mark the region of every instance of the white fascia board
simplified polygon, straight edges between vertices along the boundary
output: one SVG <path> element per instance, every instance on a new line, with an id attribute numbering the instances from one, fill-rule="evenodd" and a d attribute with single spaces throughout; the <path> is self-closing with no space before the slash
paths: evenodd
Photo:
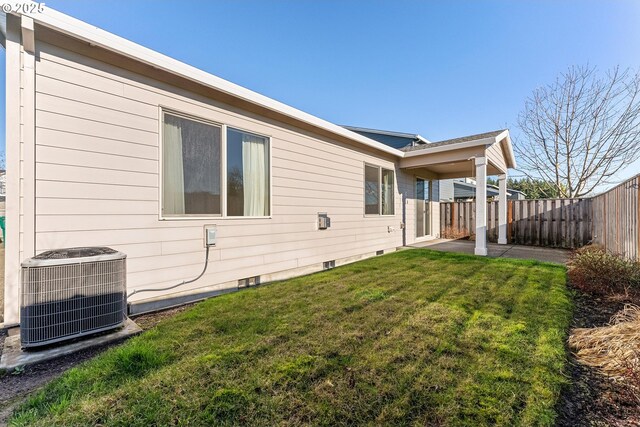
<path id="1" fill-rule="evenodd" d="M 507 167 L 515 169 L 517 166 L 513 149 L 510 137 L 510 134 L 508 130 L 504 130 L 504 131 L 495 137 L 496 142 L 501 142 L 505 137 L 507 141 L 506 145 L 506 157 L 505 159 L 507 163 Z M 505 148 L 503 145 L 502 148 Z"/>
<path id="2" fill-rule="evenodd" d="M 506 144 L 507 148 L 507 152 L 509 164 L 511 168 L 516 169 L 517 165 L 513 148 L 512 144 L 508 130 L 505 130 L 502 134 L 498 135 L 497 140 L 500 141 L 504 138 L 506 138 L 507 142 Z"/>
<path id="3" fill-rule="evenodd" d="M 43 26 L 146 64 L 156 68 L 179 76 L 281 114 L 349 139 L 361 144 L 403 158 L 403 152 L 376 141 L 304 112 L 240 86 L 140 45 L 45 6 L 43 13 L 37 11 L 19 14 L 30 17 L 37 23 Z M 36 4 L 30 1 L 20 1 L 12 0 L 7 2 L 16 10 L 18 5 L 27 3 Z"/>
<path id="4" fill-rule="evenodd" d="M 430 141 L 418 134 L 418 135 L 415 136 L 421 141 L 427 144 L 431 143 L 431 141 Z"/>

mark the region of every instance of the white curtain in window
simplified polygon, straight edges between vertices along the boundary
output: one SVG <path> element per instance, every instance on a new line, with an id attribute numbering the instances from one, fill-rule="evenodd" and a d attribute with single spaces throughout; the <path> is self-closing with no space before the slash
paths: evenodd
<path id="1" fill-rule="evenodd" d="M 268 215 L 268 203 L 269 199 L 268 188 L 268 150 L 267 139 L 244 133 L 242 137 L 243 177 L 244 203 L 244 216 L 264 216 Z"/>
<path id="2" fill-rule="evenodd" d="M 183 164 L 183 153 L 181 129 L 179 125 L 172 120 L 171 121 L 165 120 L 163 130 L 164 134 L 163 139 L 163 174 L 164 178 L 163 193 L 163 213 L 169 215 L 177 215 L 185 213 L 184 181 Z"/>
<path id="3" fill-rule="evenodd" d="M 382 169 L 382 201 L 383 205 L 382 214 L 385 215 L 389 215 L 393 214 L 393 198 L 394 190 L 393 173 L 394 172 Z"/>

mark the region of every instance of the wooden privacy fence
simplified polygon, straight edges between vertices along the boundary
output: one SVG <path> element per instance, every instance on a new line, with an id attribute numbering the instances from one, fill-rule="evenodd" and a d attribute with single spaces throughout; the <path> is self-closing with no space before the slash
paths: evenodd
<path id="1" fill-rule="evenodd" d="M 507 241 L 514 244 L 531 245 L 566 248 L 576 248 L 584 245 L 592 240 L 592 199 L 552 199 L 530 200 L 508 200 L 507 205 Z M 441 236 L 457 238 L 465 236 L 472 236 L 475 232 L 475 202 L 449 202 L 440 204 L 440 218 Z M 487 237 L 490 242 L 497 242 L 498 236 L 498 201 L 488 202 L 487 229 Z"/>
<path id="2" fill-rule="evenodd" d="M 594 243 L 601 245 L 611 252 L 623 255 L 627 258 L 640 261 L 640 174 L 593 198 L 593 239 Z"/>
<path id="3" fill-rule="evenodd" d="M 629 259 L 640 261 L 640 174 L 605 192 L 592 198 L 574 199 L 509 200 L 507 214 L 507 239 L 509 243 L 569 248 L 576 248 L 592 242 L 602 246 L 609 251 L 623 256 Z M 475 232 L 475 202 L 449 202 L 440 204 L 440 231 L 442 237 L 454 237 L 472 236 Z M 498 236 L 498 201 L 488 202 L 487 232 L 488 240 L 496 243 Z"/>

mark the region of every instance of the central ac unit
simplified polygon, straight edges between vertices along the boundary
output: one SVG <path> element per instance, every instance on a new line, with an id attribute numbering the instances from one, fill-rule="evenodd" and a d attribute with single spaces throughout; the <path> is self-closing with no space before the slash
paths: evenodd
<path id="1" fill-rule="evenodd" d="M 22 263 L 22 285 L 20 318 L 21 342 L 23 348 L 37 347 L 112 329 L 123 325 L 126 319 L 126 255 L 107 247 L 90 247 L 62 249 L 44 252 Z"/>

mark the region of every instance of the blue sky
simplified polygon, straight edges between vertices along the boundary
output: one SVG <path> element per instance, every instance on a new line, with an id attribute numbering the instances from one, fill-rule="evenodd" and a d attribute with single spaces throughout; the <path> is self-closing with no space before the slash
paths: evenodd
<path id="1" fill-rule="evenodd" d="M 636 1 L 354 1 L 333 0 L 223 1 L 157 1 L 129 0 L 91 1 L 49 0 L 46 5 L 148 47 L 335 123 L 419 133 L 433 141 L 507 127 L 517 136 L 516 121 L 525 99 L 536 87 L 552 81 L 570 65 L 590 64 L 605 70 L 615 65 L 640 69 L 640 2 Z M 620 179 L 639 172 L 638 162 L 620 174 Z"/>

